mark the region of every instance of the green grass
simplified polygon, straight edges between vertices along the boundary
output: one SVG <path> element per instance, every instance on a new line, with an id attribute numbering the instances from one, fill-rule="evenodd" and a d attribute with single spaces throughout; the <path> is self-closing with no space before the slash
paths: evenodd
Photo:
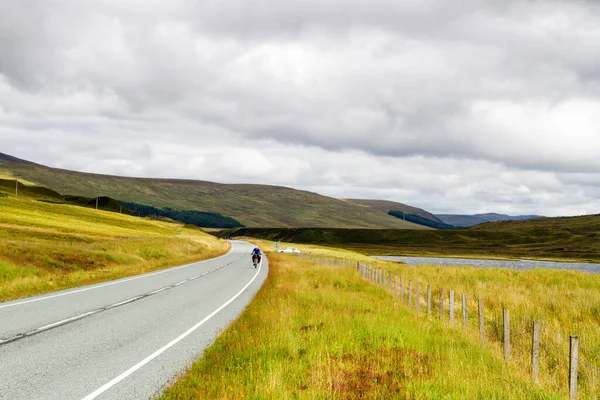
<path id="1" fill-rule="evenodd" d="M 325 245 L 358 251 L 370 255 L 421 255 L 444 256 L 467 256 L 485 258 L 523 258 L 538 259 L 600 261 L 600 215 L 563 218 L 550 218 L 521 221 L 490 223 L 466 229 L 438 231 L 434 230 L 362 229 L 308 228 L 243 228 L 220 232 L 221 236 L 244 236 L 288 242 Z"/>
<path id="2" fill-rule="evenodd" d="M 0 301 L 128 276 L 211 257 L 227 251 L 228 244 L 215 238 L 196 228 L 173 223 L 145 219 L 56 202 L 47 202 L 43 194 L 14 196 L 5 193 L 0 199 Z"/>
<path id="3" fill-rule="evenodd" d="M 546 269 L 522 271 L 498 268 L 453 267 L 443 266 L 409 266 L 402 264 L 377 261 L 350 251 L 312 245 L 293 244 L 303 251 L 333 257 L 366 262 L 389 271 L 398 278 L 399 283 L 404 278 L 406 294 L 409 280 L 413 282 L 413 300 L 416 296 L 416 285 L 421 285 L 421 317 L 424 317 L 426 287 L 431 284 L 433 295 L 433 316 L 438 316 L 439 292 L 443 287 L 445 295 L 444 316 L 445 324 L 448 325 L 448 291 L 455 290 L 455 301 L 456 329 L 461 323 L 460 295 L 465 292 L 467 299 L 469 328 L 465 331 L 474 345 L 479 343 L 477 305 L 478 299 L 484 299 L 486 318 L 486 349 L 494 355 L 497 360 L 502 360 L 502 308 L 510 309 L 513 356 L 509 366 L 523 376 L 530 376 L 530 350 L 533 319 L 542 322 L 542 350 L 540 364 L 540 382 L 543 387 L 565 395 L 567 387 L 569 343 L 569 335 L 578 335 L 580 340 L 580 398 L 597 398 L 600 394 L 600 370 L 592 366 L 600 366 L 600 275 L 574 271 L 562 271 Z M 273 242 L 260 241 L 262 248 L 272 248 Z M 408 298 L 407 294 L 403 301 L 405 308 Z"/>
<path id="4" fill-rule="evenodd" d="M 332 268 L 287 255 L 269 254 L 270 273 L 266 283 L 240 318 L 229 327 L 181 379 L 163 394 L 162 399 L 244 399 L 324 398 L 343 399 L 366 398 L 437 399 L 552 399 L 561 397 L 537 388 L 498 360 L 496 356 L 473 343 L 469 336 L 457 329 L 450 329 L 443 323 L 418 317 L 405 308 L 395 303 L 389 293 L 361 279 L 354 269 L 346 268 Z"/>
<path id="5" fill-rule="evenodd" d="M 318 226 L 413 229 L 421 229 L 422 227 L 393 217 L 377 210 L 310 192 L 275 186 L 242 184 L 221 184 L 203 181 L 166 179 L 146 179 L 90 174 L 51 168 L 9 160 L 0 153 L 0 176 L 9 177 L 14 170 L 21 175 L 21 179 L 62 192 L 65 186 L 68 194 L 88 197 L 107 196 L 118 200 L 183 210 L 193 210 L 216 213 L 234 218 L 246 226 L 272 226 L 283 227 L 306 226 Z"/>

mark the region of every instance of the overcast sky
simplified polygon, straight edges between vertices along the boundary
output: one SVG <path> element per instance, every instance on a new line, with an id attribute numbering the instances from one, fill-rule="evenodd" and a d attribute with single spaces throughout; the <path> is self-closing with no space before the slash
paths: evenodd
<path id="1" fill-rule="evenodd" d="M 435 212 L 470 213 L 480 212 L 533 213 L 552 216 L 600 213 L 600 2 L 577 0 L 344 0 L 213 0 L 0 0 L 0 151 L 54 167 L 131 176 L 189 178 L 231 183 L 266 183 L 306 189 L 337 197 L 379 198 L 403 202 Z"/>

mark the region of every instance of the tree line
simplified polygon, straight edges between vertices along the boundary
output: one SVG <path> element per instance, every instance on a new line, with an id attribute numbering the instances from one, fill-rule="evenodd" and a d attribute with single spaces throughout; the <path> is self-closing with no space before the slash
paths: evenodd
<path id="1" fill-rule="evenodd" d="M 146 217 L 161 217 L 170 219 L 179 222 L 206 228 L 232 228 L 245 227 L 240 222 L 232 218 L 217 213 L 192 210 L 176 210 L 166 207 L 160 208 L 144 204 L 129 202 L 122 202 L 123 205 L 134 211 L 135 214 Z"/>

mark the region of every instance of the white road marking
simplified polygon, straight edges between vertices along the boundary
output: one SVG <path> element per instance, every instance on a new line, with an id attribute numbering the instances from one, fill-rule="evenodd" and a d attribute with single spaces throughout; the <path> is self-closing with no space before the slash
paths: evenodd
<path id="1" fill-rule="evenodd" d="M 256 273 L 248 283 L 236 294 L 230 299 L 206 317 L 179 336 L 124 372 L 82 399 L 83 400 L 90 400 L 94 399 L 127 377 L 132 374 L 176 344 L 192 333 L 229 305 L 243 293 L 254 281 L 260 273 L 262 266 L 262 260 Z"/>
<path id="2" fill-rule="evenodd" d="M 162 288 L 148 293 L 148 295 L 151 295 L 162 292 L 163 291 L 168 289 L 170 287 L 164 287 Z"/>
<path id="3" fill-rule="evenodd" d="M 137 300 L 146 296 L 136 296 L 136 297 L 111 305 L 106 307 L 106 309 L 109 309 L 117 307 Z M 149 295 L 152 294 L 154 293 L 149 293 Z M 162 290 L 164 290 L 163 288 Z"/>
<path id="4" fill-rule="evenodd" d="M 96 310 L 94 311 L 93 311 L 82 314 L 62 320 L 51 324 L 46 325 L 35 330 L 36 333 L 47 330 L 60 325 L 80 319 L 100 311 Z"/>
<path id="5" fill-rule="evenodd" d="M 132 277 L 116 281 L 114 281 L 89 287 L 58 294 L 48 296 L 40 298 L 36 298 L 20 302 L 0 305 L 0 309 L 22 305 L 31 303 L 50 299 L 74 294 L 87 291 L 109 286 L 127 282 L 135 280 L 149 277 L 173 271 L 189 267 L 198 264 L 216 260 L 230 255 L 234 249 L 234 242 L 231 242 L 231 249 L 224 255 L 207 260 L 197 262 L 163 270 L 147 274 Z"/>
<path id="6" fill-rule="evenodd" d="M 53 323 L 47 325 L 39 328 L 34 329 L 25 333 L 21 333 L 12 337 L 0 339 L 0 345 L 11 342 L 40 333 L 45 331 L 83 318 L 92 315 L 115 308 L 164 291 L 194 280 L 219 270 L 233 263 L 227 263 L 208 272 L 185 280 L 172 285 L 167 286 L 151 292 L 117 303 L 91 311 Z"/>

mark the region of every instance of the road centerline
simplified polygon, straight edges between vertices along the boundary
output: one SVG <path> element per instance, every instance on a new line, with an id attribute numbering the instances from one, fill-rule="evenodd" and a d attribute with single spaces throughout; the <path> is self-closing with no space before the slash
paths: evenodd
<path id="1" fill-rule="evenodd" d="M 31 330 L 25 333 L 21 333 L 4 339 L 0 339 L 0 346 L 27 337 L 53 329 L 95 314 L 113 309 L 159 293 L 179 286 L 184 283 L 190 282 L 194 279 L 188 279 L 174 285 L 170 285 L 120 302 L 93 310 L 88 312 L 64 319 L 60 321 L 48 324 L 42 327 Z M 224 268 L 230 265 L 232 263 L 226 263 L 203 274 L 195 277 L 196 278 L 202 277 L 211 274 Z"/>
<path id="2" fill-rule="evenodd" d="M 245 292 L 260 274 L 262 267 L 262 260 L 257 271 L 248 283 L 238 292 L 226 302 L 220 306 L 203 319 L 182 334 L 154 352 L 124 372 L 83 398 L 82 400 L 93 400 L 144 366 L 195 331 L 211 319 L 230 304 L 238 298 L 241 294 Z"/>

